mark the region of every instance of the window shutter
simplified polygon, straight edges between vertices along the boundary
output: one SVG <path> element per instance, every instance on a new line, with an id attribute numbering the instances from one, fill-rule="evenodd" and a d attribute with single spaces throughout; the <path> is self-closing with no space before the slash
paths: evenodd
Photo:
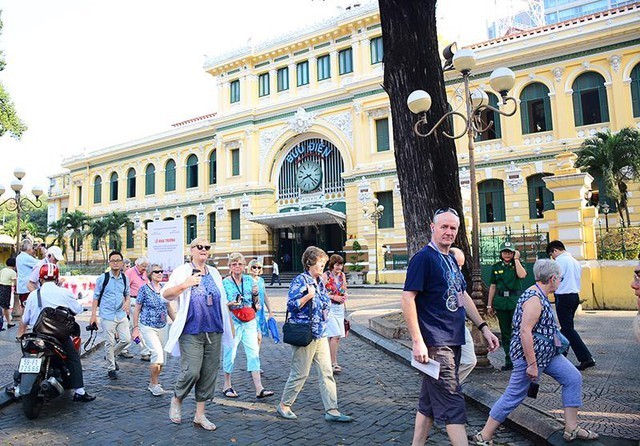
<path id="1" fill-rule="evenodd" d="M 381 152 L 390 150 L 389 133 L 388 118 L 383 118 L 375 121 L 376 129 L 376 137 L 377 151 Z"/>
<path id="2" fill-rule="evenodd" d="M 230 211 L 231 227 L 231 240 L 238 240 L 241 238 L 240 217 L 240 213 L 239 209 Z"/>
<path id="3" fill-rule="evenodd" d="M 575 91 L 574 89 L 573 95 L 572 93 L 575 126 L 582 126 L 583 124 L 582 104 L 580 95 L 580 91 Z"/>
<path id="4" fill-rule="evenodd" d="M 609 122 L 609 115 L 607 97 L 606 89 L 603 85 L 599 85 L 598 88 L 599 103 L 601 112 L 601 116 L 602 122 Z"/>

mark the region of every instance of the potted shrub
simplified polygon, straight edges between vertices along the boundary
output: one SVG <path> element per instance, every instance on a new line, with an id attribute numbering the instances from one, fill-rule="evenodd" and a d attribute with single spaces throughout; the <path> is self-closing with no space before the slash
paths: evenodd
<path id="1" fill-rule="evenodd" d="M 352 285 L 362 285 L 364 282 L 366 274 L 365 270 L 365 266 L 361 264 L 363 260 L 364 254 L 362 251 L 362 248 L 359 242 L 355 240 L 352 245 L 354 252 L 350 257 L 351 262 L 347 264 L 348 271 L 346 275 L 348 283 Z"/>

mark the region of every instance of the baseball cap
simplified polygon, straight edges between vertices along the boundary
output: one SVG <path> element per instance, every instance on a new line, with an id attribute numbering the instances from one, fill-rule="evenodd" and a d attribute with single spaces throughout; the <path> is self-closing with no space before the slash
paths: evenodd
<path id="1" fill-rule="evenodd" d="M 64 260 L 64 256 L 60 247 L 56 246 L 50 246 L 47 251 L 47 255 L 51 255 L 55 257 L 58 261 L 62 261 Z"/>
<path id="2" fill-rule="evenodd" d="M 514 252 L 516 251 L 514 246 L 512 242 L 507 241 L 502 244 L 500 251 L 509 251 Z"/>

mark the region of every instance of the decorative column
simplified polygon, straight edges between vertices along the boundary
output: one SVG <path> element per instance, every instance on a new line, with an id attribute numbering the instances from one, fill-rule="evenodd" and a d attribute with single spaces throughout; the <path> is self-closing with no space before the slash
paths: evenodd
<path id="1" fill-rule="evenodd" d="M 577 156 L 572 152 L 567 151 L 556 155 L 557 169 L 554 176 L 543 177 L 547 188 L 554 194 L 554 210 L 545 211 L 544 219 L 549 225 L 549 240 L 559 240 L 563 242 L 569 252 L 578 260 L 591 260 L 597 258 L 595 224 L 597 216 L 597 208 L 587 205 L 593 176 L 582 172 L 574 166 Z"/>

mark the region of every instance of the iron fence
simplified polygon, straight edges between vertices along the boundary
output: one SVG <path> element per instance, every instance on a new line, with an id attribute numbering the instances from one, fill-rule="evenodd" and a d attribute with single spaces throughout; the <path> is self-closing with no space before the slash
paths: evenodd
<path id="1" fill-rule="evenodd" d="M 548 232 L 541 232 L 537 224 L 533 230 L 527 228 L 523 225 L 520 230 L 515 230 L 510 226 L 505 226 L 502 231 L 497 231 L 493 227 L 490 233 L 481 233 L 479 238 L 480 240 L 480 263 L 483 265 L 491 265 L 500 260 L 500 249 L 503 243 L 509 240 L 520 253 L 522 263 L 534 263 L 538 259 L 547 257 L 545 250 L 549 240 Z"/>
<path id="2" fill-rule="evenodd" d="M 598 221 L 598 228 L 596 236 L 598 249 L 597 256 L 598 260 L 631 260 L 639 258 L 640 250 L 640 226 L 619 226 L 615 228 L 603 228 L 602 221 Z"/>

